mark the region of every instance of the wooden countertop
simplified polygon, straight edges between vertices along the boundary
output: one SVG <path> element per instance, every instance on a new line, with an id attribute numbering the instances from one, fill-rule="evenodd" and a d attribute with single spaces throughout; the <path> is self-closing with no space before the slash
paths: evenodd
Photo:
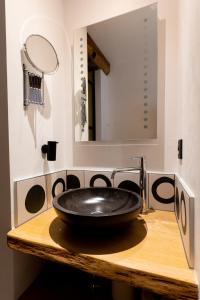
<path id="1" fill-rule="evenodd" d="M 148 289 L 159 294 L 166 295 L 176 299 L 198 299 L 198 288 L 194 270 L 189 269 L 186 259 L 178 227 L 174 213 L 170 212 L 156 211 L 141 216 L 124 232 L 120 232 L 114 236 L 105 235 L 104 237 L 96 237 L 92 239 L 85 236 L 73 233 L 63 222 L 59 220 L 53 208 L 52 208 L 20 226 L 10 231 L 7 236 L 9 247 L 16 250 L 59 262 L 70 265 L 94 274 L 112 279 L 126 282 L 134 286 Z"/>

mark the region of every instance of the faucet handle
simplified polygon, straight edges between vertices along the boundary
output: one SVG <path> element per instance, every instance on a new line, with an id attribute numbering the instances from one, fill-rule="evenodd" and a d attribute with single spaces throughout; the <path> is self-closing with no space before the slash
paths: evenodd
<path id="1" fill-rule="evenodd" d="M 127 157 L 129 158 L 127 159 L 132 160 L 140 160 L 141 162 L 141 160 L 145 161 L 146 159 L 144 155 L 140 155 L 134 156 L 131 155 Z"/>
<path id="2" fill-rule="evenodd" d="M 144 156 L 129 156 L 128 159 L 129 160 L 133 161 L 136 160 L 140 163 L 140 165 L 141 167 L 144 163 Z"/>
<path id="3" fill-rule="evenodd" d="M 144 158 L 143 156 L 128 156 L 128 160 L 140 160 Z"/>

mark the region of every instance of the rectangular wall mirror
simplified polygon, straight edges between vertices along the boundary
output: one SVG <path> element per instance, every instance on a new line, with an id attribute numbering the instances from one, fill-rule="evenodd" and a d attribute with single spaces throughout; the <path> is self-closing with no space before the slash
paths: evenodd
<path id="1" fill-rule="evenodd" d="M 92 141 L 123 142 L 132 141 L 136 139 L 155 139 L 157 136 L 157 4 L 148 6 L 77 30 L 74 37 L 74 77 L 75 141 Z"/>

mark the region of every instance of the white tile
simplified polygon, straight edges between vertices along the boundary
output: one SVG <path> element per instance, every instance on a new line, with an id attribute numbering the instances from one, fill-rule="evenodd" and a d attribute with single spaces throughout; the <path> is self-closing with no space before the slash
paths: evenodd
<path id="1" fill-rule="evenodd" d="M 176 199 L 177 205 L 175 205 L 175 210 L 178 223 L 185 251 L 189 266 L 192 268 L 194 267 L 194 197 L 193 193 L 190 193 L 190 191 L 186 184 L 177 176 L 175 177 L 175 181 Z"/>
<path id="2" fill-rule="evenodd" d="M 178 223 L 179 227 L 180 225 L 180 212 L 181 214 L 180 209 L 180 196 L 182 195 L 180 195 L 182 188 L 180 183 L 176 176 L 175 177 L 175 213 Z"/>
<path id="3" fill-rule="evenodd" d="M 112 181 L 111 176 L 112 172 L 103 172 L 89 171 L 85 171 L 85 187 L 91 187 L 89 186 L 100 187 L 113 186 L 113 179 Z"/>
<path id="4" fill-rule="evenodd" d="M 15 211 L 15 226 L 18 226 L 23 223 L 34 217 L 47 209 L 46 185 L 45 177 L 46 176 L 41 176 L 37 177 L 16 182 L 16 188 Z"/>
<path id="5" fill-rule="evenodd" d="M 52 207 L 52 202 L 54 197 L 63 192 L 66 190 L 66 171 L 60 171 L 58 172 L 57 172 L 49 174 L 46 175 L 46 185 L 48 204 L 48 208 Z"/>
<path id="6" fill-rule="evenodd" d="M 114 187 L 116 187 L 128 189 L 133 190 L 131 191 L 136 192 L 140 193 L 139 180 L 140 182 L 140 173 L 138 172 L 119 172 L 115 174 L 114 179 Z"/>
<path id="7" fill-rule="evenodd" d="M 168 174 L 170 175 L 164 174 L 148 174 L 148 189 L 149 207 L 155 209 L 159 210 L 174 211 L 174 175 Z"/>
<path id="8" fill-rule="evenodd" d="M 84 171 L 82 170 L 67 170 L 67 189 L 80 188 L 84 187 L 85 186 L 84 177 Z"/>

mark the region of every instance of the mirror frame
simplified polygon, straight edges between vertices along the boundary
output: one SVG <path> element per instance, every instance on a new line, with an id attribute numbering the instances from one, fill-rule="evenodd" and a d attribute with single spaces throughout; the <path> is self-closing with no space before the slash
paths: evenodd
<path id="1" fill-rule="evenodd" d="M 59 67 L 59 62 L 57 53 L 54 47 L 50 41 L 49 43 L 49 40 L 41 35 L 37 34 L 33 34 L 29 35 L 26 39 L 26 40 L 24 44 L 24 53 L 28 61 L 35 69 L 43 74 L 47 74 L 52 75 L 50 74 L 55 74 Z M 54 52 L 57 60 L 57 64 L 55 69 L 54 70 L 50 72 L 46 72 L 40 69 L 39 67 L 34 64 L 29 55 L 28 52 L 26 44 L 29 38 L 34 37 L 32 36 L 37 36 L 47 41 L 53 49 Z"/>

